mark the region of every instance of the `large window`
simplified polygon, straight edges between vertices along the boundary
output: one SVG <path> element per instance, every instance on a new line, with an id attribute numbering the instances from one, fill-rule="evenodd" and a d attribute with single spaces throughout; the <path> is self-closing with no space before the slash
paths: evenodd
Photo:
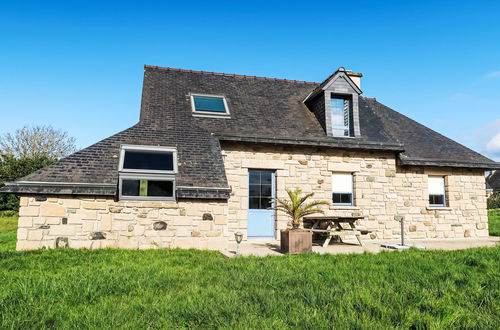
<path id="1" fill-rule="evenodd" d="M 350 108 L 350 104 L 349 99 L 345 98 L 331 97 L 331 120 L 332 136 L 349 136 L 350 129 L 349 124 L 350 119 L 349 116 Z"/>
<path id="2" fill-rule="evenodd" d="M 445 181 L 445 177 L 437 177 L 429 176 L 428 180 L 429 202 L 429 206 L 444 207 L 446 206 Z"/>
<path id="3" fill-rule="evenodd" d="M 175 174 L 177 171 L 177 153 L 175 148 L 167 147 L 147 146 L 125 145 L 121 149 L 119 171 L 119 195 L 120 199 L 148 200 L 173 200 L 175 197 Z"/>
<path id="4" fill-rule="evenodd" d="M 332 199 L 334 205 L 353 205 L 353 175 L 350 173 L 337 173 L 332 175 Z"/>
<path id="5" fill-rule="evenodd" d="M 229 112 L 225 98 L 223 96 L 207 95 L 196 94 L 192 94 L 191 99 L 193 115 L 210 116 L 225 116 L 229 115 Z"/>

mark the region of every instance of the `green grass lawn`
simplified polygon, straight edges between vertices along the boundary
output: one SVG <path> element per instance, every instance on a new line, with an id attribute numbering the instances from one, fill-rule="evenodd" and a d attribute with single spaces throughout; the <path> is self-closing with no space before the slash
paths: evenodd
<path id="1" fill-rule="evenodd" d="M 500 236 L 500 209 L 496 209 L 494 210 L 488 210 L 489 228 L 489 234 L 492 236 Z"/>
<path id="2" fill-rule="evenodd" d="M 15 250 L 16 238 L 17 221 L 17 217 L 0 217 L 0 252 L 2 251 Z"/>
<path id="3" fill-rule="evenodd" d="M 355 255 L 318 255 L 314 254 L 265 258 L 245 257 L 226 259 L 215 252 L 188 250 L 151 250 L 147 251 L 105 250 L 44 250 L 21 252 L 3 248 L 0 252 L 0 328 L 44 328 L 51 327 L 74 328 L 285 328 L 373 328 L 377 329 L 400 328 L 497 328 L 500 317 L 500 247 L 451 251 L 410 251 Z M 9 230 L 9 236 L 14 239 L 16 234 Z"/>

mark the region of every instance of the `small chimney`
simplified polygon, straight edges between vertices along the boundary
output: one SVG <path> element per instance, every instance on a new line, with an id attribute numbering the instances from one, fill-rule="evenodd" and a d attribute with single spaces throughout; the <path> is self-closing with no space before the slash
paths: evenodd
<path id="1" fill-rule="evenodd" d="M 349 70 L 345 70 L 345 72 L 357 86 L 357 87 L 361 89 L 361 77 L 364 75 L 361 73 L 357 73 Z"/>

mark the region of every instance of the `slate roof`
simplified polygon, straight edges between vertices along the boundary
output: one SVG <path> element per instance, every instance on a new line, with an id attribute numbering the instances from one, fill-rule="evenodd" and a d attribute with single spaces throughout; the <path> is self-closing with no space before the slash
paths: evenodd
<path id="1" fill-rule="evenodd" d="M 401 164 L 490 168 L 500 168 L 499 164 L 439 134 L 372 99 L 360 97 L 359 102 L 361 137 L 347 138 L 328 137 L 312 112 L 304 105 L 303 100 L 320 85 L 319 83 L 163 68 L 145 66 L 140 122 L 132 127 L 114 135 L 2 188 L 5 192 L 54 194 L 58 193 L 115 195 L 117 187 L 119 151 L 121 144 L 176 146 L 178 150 L 177 196 L 184 198 L 228 198 L 229 189 L 224 169 L 219 140 L 259 143 L 286 144 L 369 150 L 389 150 L 400 153 Z M 231 113 L 230 118 L 206 118 L 192 117 L 189 93 L 224 95 Z"/>

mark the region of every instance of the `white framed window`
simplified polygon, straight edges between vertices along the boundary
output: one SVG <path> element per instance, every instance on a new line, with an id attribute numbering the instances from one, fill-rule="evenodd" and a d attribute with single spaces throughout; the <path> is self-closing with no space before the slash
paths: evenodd
<path id="1" fill-rule="evenodd" d="M 177 152 L 176 148 L 170 147 L 154 146 L 132 145 L 121 145 L 119 169 L 120 172 L 162 174 L 173 174 L 177 173 Z"/>
<path id="2" fill-rule="evenodd" d="M 350 137 L 350 99 L 336 96 L 331 96 L 331 127 L 333 136 L 342 137 Z"/>
<path id="3" fill-rule="evenodd" d="M 446 205 L 445 181 L 445 177 L 439 176 L 429 176 L 428 178 L 429 206 L 440 207 L 445 207 Z"/>
<path id="4" fill-rule="evenodd" d="M 120 150 L 119 171 L 119 198 L 131 200 L 175 200 L 175 175 L 177 172 L 177 148 L 158 146 L 128 145 L 122 145 Z"/>
<path id="5" fill-rule="evenodd" d="M 190 94 L 191 104 L 192 108 L 193 116 L 208 117 L 228 117 L 230 114 L 228 106 L 225 97 L 220 95 L 198 94 Z"/>
<path id="6" fill-rule="evenodd" d="M 353 175 L 352 173 L 333 173 L 332 176 L 332 203 L 335 205 L 354 205 L 353 192 L 354 192 Z"/>

